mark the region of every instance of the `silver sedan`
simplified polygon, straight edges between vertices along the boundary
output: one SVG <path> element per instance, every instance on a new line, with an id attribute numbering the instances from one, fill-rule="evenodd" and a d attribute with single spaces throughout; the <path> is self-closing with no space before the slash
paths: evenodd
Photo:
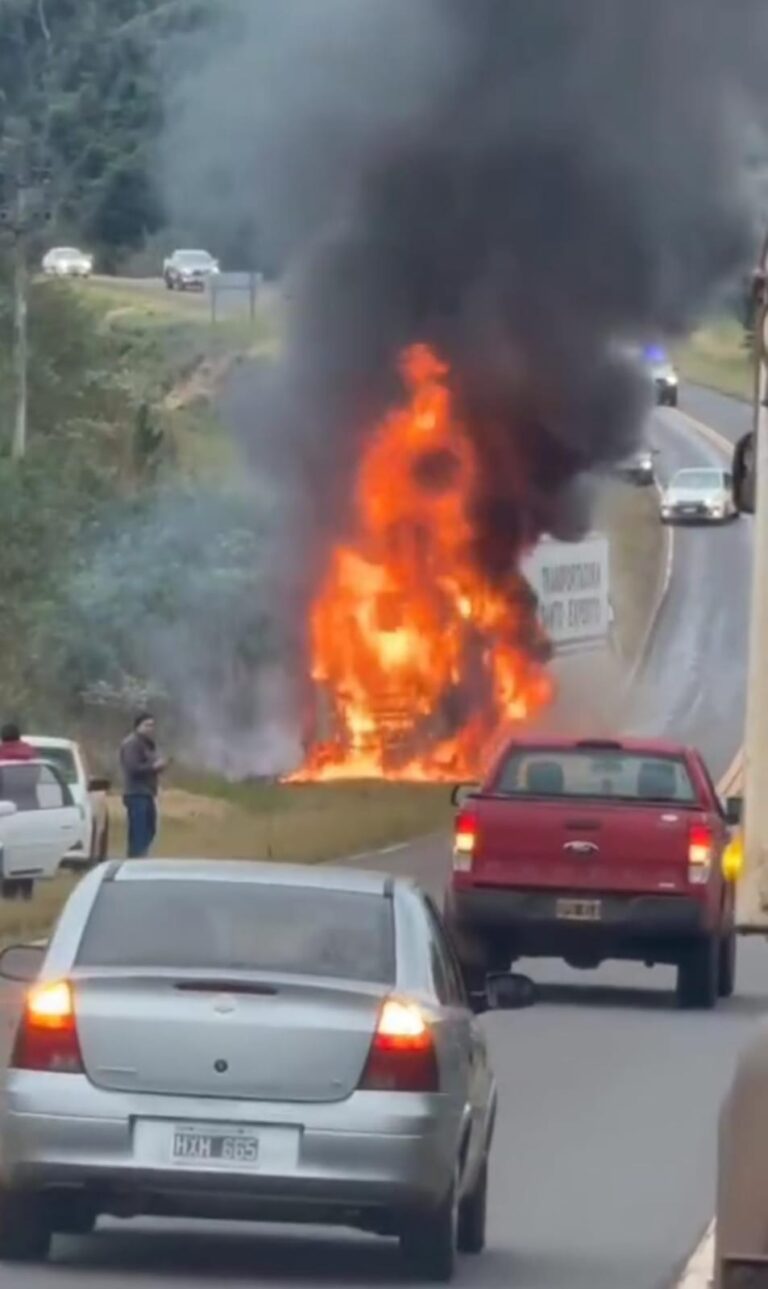
<path id="1" fill-rule="evenodd" d="M 738 517 L 733 495 L 733 480 L 730 472 L 717 468 L 685 468 L 676 473 L 663 493 L 661 501 L 661 522 L 674 522 L 725 523 Z"/>
<path id="2" fill-rule="evenodd" d="M 484 1247 L 486 1189 L 497 1094 L 481 1029 L 468 1004 L 451 946 L 432 900 L 410 881 L 354 870 L 198 861 L 107 863 L 92 871 L 71 894 L 48 948 L 14 947 L 0 956 L 0 974 L 29 983 L 0 1104 L 0 1259 L 29 1262 L 46 1258 L 55 1232 L 88 1233 L 101 1213 L 131 1218 L 141 1214 L 345 1225 L 397 1238 L 416 1274 L 430 1282 L 451 1280 L 458 1251 L 479 1254 Z M 533 985 L 522 976 L 490 977 L 483 1005 L 513 1008 L 533 1002 Z"/>

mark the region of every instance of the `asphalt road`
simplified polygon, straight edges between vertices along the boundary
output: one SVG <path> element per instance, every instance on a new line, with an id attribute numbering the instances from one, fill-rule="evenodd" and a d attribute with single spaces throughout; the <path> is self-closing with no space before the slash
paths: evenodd
<path id="1" fill-rule="evenodd" d="M 751 562 L 752 520 L 745 517 L 725 527 L 675 527 L 675 554 L 670 592 L 657 624 L 648 661 L 637 691 L 629 725 L 633 732 L 649 734 L 663 730 L 703 748 L 716 779 L 727 770 L 740 746 L 744 713 Z M 654 421 L 648 441 L 659 450 L 658 467 L 661 480 L 687 465 L 723 465 L 725 455 L 699 434 L 685 415 L 663 410 Z M 723 431 L 725 437 L 736 438 L 747 409 L 741 404 L 697 391 L 690 398 L 686 390 L 682 406 Z M 728 416 L 719 416 L 721 402 Z"/>
<path id="2" fill-rule="evenodd" d="M 463 1262 L 457 1284 L 504 1289 L 665 1289 L 713 1212 L 715 1112 L 731 1073 L 734 1057 L 768 1000 L 768 947 L 750 941 L 740 947 L 738 996 L 714 1015 L 678 1014 L 672 1003 L 673 972 L 620 966 L 581 976 L 555 964 L 528 967 L 543 987 L 541 1005 L 526 1014 L 488 1017 L 487 1024 L 500 1087 L 501 1107 L 492 1171 L 489 1250 L 483 1258 Z M 158 1289 L 170 1283 L 302 1289 L 319 1284 L 353 1289 L 397 1283 L 401 1276 L 395 1251 L 389 1244 L 342 1234 L 139 1222 L 125 1225 L 107 1224 L 89 1241 L 59 1243 L 55 1265 L 41 1270 L 0 1270 L 0 1289 L 129 1289 Z M 672 589 L 652 644 L 648 668 L 628 717 L 629 726 L 698 740 L 716 771 L 723 771 L 737 747 L 743 709 L 750 522 L 726 528 L 679 530 Z M 717 450 L 702 442 L 684 417 L 668 411 L 656 417 L 653 429 L 663 477 L 680 465 L 719 459 Z M 439 892 L 448 865 L 446 843 L 432 839 L 389 854 L 387 866 L 413 874 Z M 745 411 L 728 400 L 686 391 L 684 406 L 732 438 Z"/>

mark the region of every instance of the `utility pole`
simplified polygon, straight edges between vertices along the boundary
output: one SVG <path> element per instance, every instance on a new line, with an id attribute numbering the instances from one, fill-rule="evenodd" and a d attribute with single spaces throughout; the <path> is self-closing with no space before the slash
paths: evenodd
<path id="1" fill-rule="evenodd" d="M 15 393 L 15 406 L 11 452 L 12 459 L 17 462 L 26 456 L 28 419 L 28 280 L 26 254 L 25 219 L 26 211 L 26 190 L 18 185 L 16 193 L 16 208 L 14 226 L 12 230 L 13 244 L 14 306 L 13 331 L 13 362 Z"/>
<path id="2" fill-rule="evenodd" d="M 13 270 L 13 343 L 14 411 L 11 445 L 11 458 L 17 462 L 26 456 L 28 437 L 28 267 L 29 243 L 32 233 L 47 222 L 51 215 L 47 194 L 49 175 L 44 167 L 28 167 L 24 144 L 17 140 L 12 144 L 0 142 L 0 162 L 3 194 L 0 206 L 0 232 L 5 231 L 10 240 Z"/>
<path id="3" fill-rule="evenodd" d="M 765 289 L 755 293 L 755 322 L 754 326 L 755 360 L 753 467 L 755 492 L 754 546 L 752 579 L 744 775 L 745 818 L 744 823 L 744 870 L 737 888 L 737 924 L 742 931 L 766 934 L 768 930 L 768 300 Z M 768 273 L 768 235 L 763 246 L 760 268 L 763 283 Z"/>

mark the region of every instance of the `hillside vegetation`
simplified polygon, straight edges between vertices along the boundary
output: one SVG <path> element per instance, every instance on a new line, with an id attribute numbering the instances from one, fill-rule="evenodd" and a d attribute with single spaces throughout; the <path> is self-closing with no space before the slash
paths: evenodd
<path id="1" fill-rule="evenodd" d="M 214 21 L 221 6 L 214 0 L 3 0 L 0 17 L 0 154 L 13 158 L 21 141 L 32 162 L 50 169 L 59 230 L 69 230 L 100 251 L 103 264 L 112 265 L 131 248 L 139 247 L 164 222 L 155 180 L 154 146 L 162 123 L 162 86 L 180 36 Z"/>
<path id="2" fill-rule="evenodd" d="M 14 710 L 29 720 L 55 711 L 71 720 L 82 714 L 83 697 L 95 682 L 114 696 L 130 697 L 151 689 L 150 659 L 141 646 L 181 616 L 201 579 L 214 579 L 219 625 L 238 607 L 253 564 L 255 532 L 246 499 L 235 496 L 228 438 L 217 423 L 205 386 L 205 373 L 218 374 L 243 353 L 262 345 L 269 325 L 260 317 L 254 330 L 240 323 L 209 329 L 203 315 L 133 309 L 93 290 L 46 283 L 35 286 L 31 294 L 29 451 L 23 463 L 8 457 L 13 385 L 9 368 L 11 322 L 8 285 L 0 272 L 0 513 L 3 517 L 3 558 L 0 562 L 0 594 L 4 610 L 3 666 L 0 670 L 0 711 Z"/>

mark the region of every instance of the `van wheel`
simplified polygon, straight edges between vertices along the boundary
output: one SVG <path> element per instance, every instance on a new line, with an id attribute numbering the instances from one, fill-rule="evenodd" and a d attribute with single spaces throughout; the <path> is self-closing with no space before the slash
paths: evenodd
<path id="1" fill-rule="evenodd" d="M 49 1256 L 52 1237 L 52 1230 L 46 1219 L 41 1197 L 33 1193 L 25 1193 L 2 1189 L 0 1193 L 0 1261 L 23 1263 L 45 1262 Z"/>
<path id="2" fill-rule="evenodd" d="M 718 993 L 720 998 L 729 998 L 734 994 L 735 984 L 737 949 L 736 931 L 732 927 L 721 940 L 719 948 L 718 979 Z"/>
<path id="3" fill-rule="evenodd" d="M 450 1283 L 455 1274 L 458 1237 L 458 1180 L 455 1176 L 445 1198 L 438 1207 L 430 1213 L 413 1214 L 405 1229 L 400 1236 L 401 1251 L 410 1270 L 420 1279 L 428 1283 Z"/>
<path id="4" fill-rule="evenodd" d="M 457 1242 L 459 1252 L 467 1254 L 478 1255 L 484 1251 L 486 1240 L 486 1223 L 488 1176 L 488 1160 L 486 1156 L 483 1161 L 471 1192 L 462 1200 L 459 1211 L 458 1236 Z"/>
<path id="5" fill-rule="evenodd" d="M 678 968 L 677 998 L 680 1008 L 702 1010 L 711 1010 L 717 1003 L 720 951 L 720 940 L 718 936 L 711 935 L 694 943 L 686 948 Z"/>

